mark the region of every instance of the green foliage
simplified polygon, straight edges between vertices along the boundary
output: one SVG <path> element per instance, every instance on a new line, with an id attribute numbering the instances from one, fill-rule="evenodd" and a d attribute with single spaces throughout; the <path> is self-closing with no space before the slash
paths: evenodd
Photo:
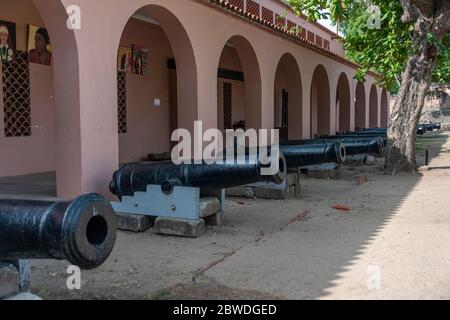
<path id="1" fill-rule="evenodd" d="M 348 58 L 360 64 L 361 68 L 356 75 L 357 80 L 363 80 L 367 72 L 371 70 L 380 74 L 384 77 L 379 83 L 394 92 L 398 88 L 398 83 L 405 68 L 407 61 L 413 50 L 412 40 L 414 28 L 413 24 L 401 22 L 403 11 L 399 0 L 372 0 L 371 3 L 378 6 L 381 10 L 381 29 L 371 29 L 368 24 L 370 17 L 366 1 L 358 0 L 287 0 L 297 11 L 302 12 L 314 21 L 323 18 L 329 18 L 340 26 L 341 30 L 345 36 L 344 45 Z M 450 34 L 448 34 L 442 42 L 434 35 L 430 35 L 430 40 L 439 50 L 438 63 L 434 73 L 434 82 L 441 83 L 450 83 Z"/>

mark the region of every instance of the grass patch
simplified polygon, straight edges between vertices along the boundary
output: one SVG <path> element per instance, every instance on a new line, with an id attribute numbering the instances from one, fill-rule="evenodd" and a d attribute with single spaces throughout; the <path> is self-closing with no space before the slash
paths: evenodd
<path id="1" fill-rule="evenodd" d="M 447 143 L 449 136 L 445 134 L 428 134 L 417 138 L 416 149 L 416 151 L 425 151 L 427 146 L 435 146 L 439 147 Z"/>

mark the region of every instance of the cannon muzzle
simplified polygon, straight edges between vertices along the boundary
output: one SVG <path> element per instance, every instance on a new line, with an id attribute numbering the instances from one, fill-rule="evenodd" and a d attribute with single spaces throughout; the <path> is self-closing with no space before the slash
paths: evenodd
<path id="1" fill-rule="evenodd" d="M 27 200 L 0 199 L 0 260 L 31 259 L 47 259 L 66 260 L 83 269 L 93 269 L 104 263 L 110 255 L 115 244 L 117 227 L 115 214 L 110 203 L 100 195 L 95 194 L 83 195 L 72 202 L 54 202 Z"/>

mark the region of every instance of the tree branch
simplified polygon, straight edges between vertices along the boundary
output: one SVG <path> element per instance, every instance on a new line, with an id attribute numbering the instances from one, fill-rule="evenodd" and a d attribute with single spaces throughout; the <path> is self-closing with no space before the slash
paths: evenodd
<path id="1" fill-rule="evenodd" d="M 404 13 L 401 19 L 403 23 L 414 22 L 419 18 L 420 14 L 419 10 L 417 8 L 411 1 L 412 0 L 400 0 L 401 5 L 404 11 Z"/>
<path id="2" fill-rule="evenodd" d="M 434 13 L 435 19 L 433 27 L 433 31 L 437 34 L 442 38 L 450 29 L 450 1 L 446 0 L 437 1 L 438 3 L 435 14 Z"/>
<path id="3" fill-rule="evenodd" d="M 433 0 L 411 0 L 411 2 L 421 13 L 423 15 L 427 17 L 431 17 L 433 16 L 435 4 L 433 4 L 437 1 Z"/>

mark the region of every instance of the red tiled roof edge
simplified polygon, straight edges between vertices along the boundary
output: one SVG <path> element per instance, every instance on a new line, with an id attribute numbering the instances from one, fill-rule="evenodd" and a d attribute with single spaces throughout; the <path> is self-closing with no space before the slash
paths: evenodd
<path id="1" fill-rule="evenodd" d="M 266 21 L 243 10 L 232 5 L 226 0 L 192 0 L 208 6 L 215 9 L 220 10 L 222 7 L 228 11 L 221 11 L 242 19 L 251 23 L 255 23 L 265 30 L 276 34 L 321 54 L 332 58 L 341 62 L 346 65 L 356 69 L 361 67 L 359 64 L 340 56 L 330 50 L 320 47 L 315 43 L 302 38 L 298 35 L 289 32 L 283 28 L 275 25 L 271 22 Z M 382 76 L 370 70 L 368 74 L 378 78 Z"/>
<path id="2" fill-rule="evenodd" d="M 329 34 L 338 39 L 342 39 L 342 37 L 337 33 L 325 27 L 319 23 L 313 21 L 309 21 L 307 22 L 317 27 L 323 31 Z M 283 0 L 270 0 L 284 7 L 288 10 L 297 15 L 297 14 L 291 5 L 290 5 Z M 300 17 L 306 20 L 308 19 L 307 16 L 301 13 L 300 12 Z"/>

